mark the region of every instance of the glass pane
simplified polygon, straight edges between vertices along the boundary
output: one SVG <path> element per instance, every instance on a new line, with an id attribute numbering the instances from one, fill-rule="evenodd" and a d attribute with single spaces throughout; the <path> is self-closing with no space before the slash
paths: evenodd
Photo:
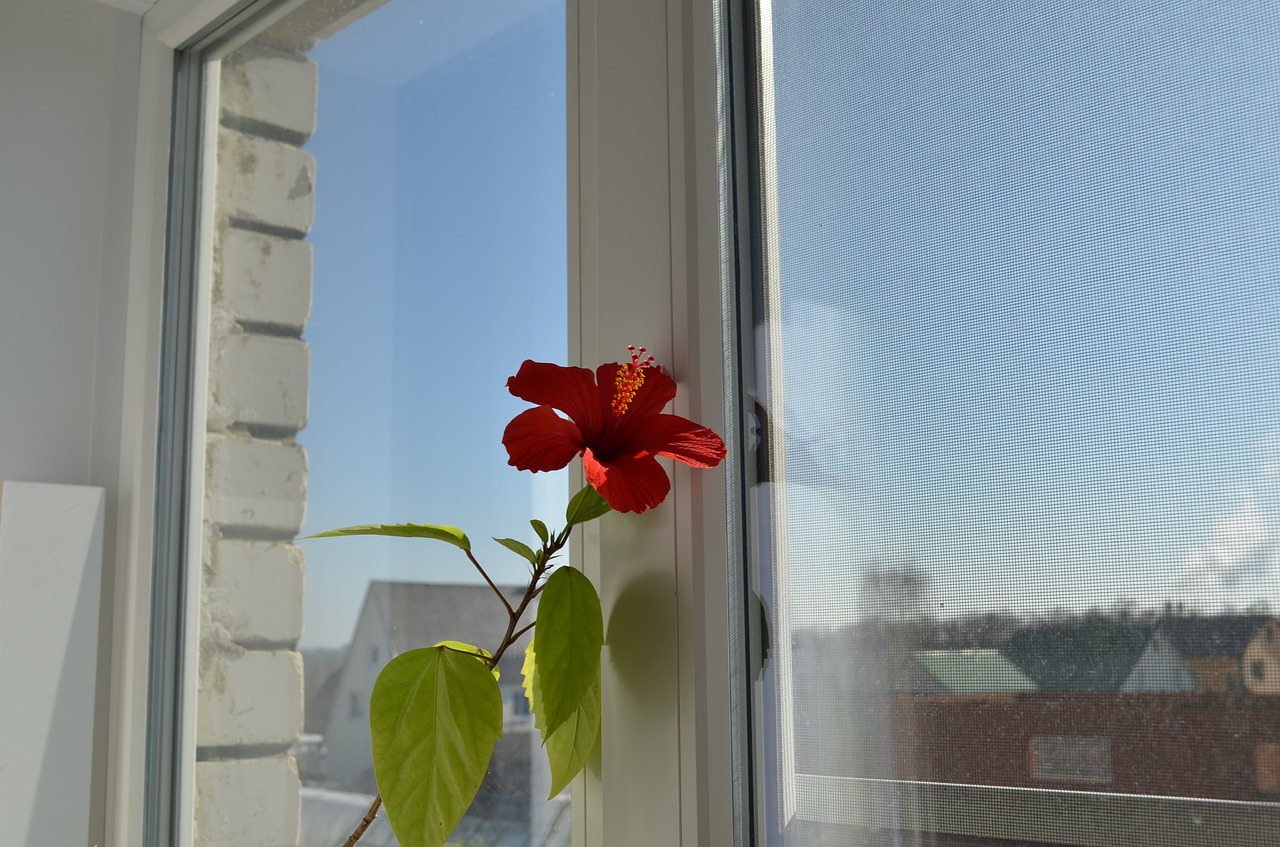
<path id="1" fill-rule="evenodd" d="M 770 453 L 757 488 L 763 585 L 774 614 L 775 648 L 763 696 L 769 843 L 981 844 L 992 838 L 1031 844 L 1270 843 L 1280 817 L 1280 325 L 1280 136 L 1275 119 L 1280 103 L 1280 10 L 1266 4 L 963 3 L 771 2 L 761 9 L 765 103 L 775 111 L 763 137 L 767 276 L 759 295 L 760 411 Z"/>
<path id="2" fill-rule="evenodd" d="M 217 91 L 216 161 L 205 167 L 212 187 L 208 414 L 196 818 L 199 843 L 340 844 L 359 822 L 377 791 L 370 759 L 369 696 L 378 673 L 396 654 L 449 639 L 495 650 L 507 627 L 507 613 L 460 549 L 434 541 L 391 538 L 294 539 L 351 524 L 412 522 L 457 525 L 473 539 L 476 557 L 506 594 L 520 596 L 529 577 L 528 564 L 489 538 L 511 536 L 537 547 L 531 516 L 553 523 L 568 499 L 564 474 L 524 474 L 507 465 L 502 430 L 527 404 L 508 395 L 504 384 L 525 358 L 564 363 L 567 353 L 565 21 L 563 4 L 541 0 L 465 3 L 442 0 L 300 3 L 209 68 L 209 91 Z M 523 649 L 513 648 L 500 661 L 505 727 L 480 794 L 450 843 L 474 845 L 564 845 L 569 841 L 568 791 L 547 802 L 550 774 L 520 686 Z M 383 817 L 360 843 L 394 844 Z"/>

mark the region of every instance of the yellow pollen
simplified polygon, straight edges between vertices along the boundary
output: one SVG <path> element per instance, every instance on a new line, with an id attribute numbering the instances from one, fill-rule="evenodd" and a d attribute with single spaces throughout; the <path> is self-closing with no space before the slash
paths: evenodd
<path id="1" fill-rule="evenodd" d="M 618 369 L 615 379 L 615 391 L 612 403 L 612 409 L 615 415 L 620 416 L 625 413 L 645 379 L 644 371 L 641 367 L 630 366 Z"/>

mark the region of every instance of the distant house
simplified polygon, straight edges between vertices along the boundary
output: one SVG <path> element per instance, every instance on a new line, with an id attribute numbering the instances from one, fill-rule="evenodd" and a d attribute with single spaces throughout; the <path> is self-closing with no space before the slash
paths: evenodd
<path id="1" fill-rule="evenodd" d="M 1158 628 L 1178 651 L 1196 676 L 1198 691 L 1222 693 L 1246 691 L 1255 693 L 1280 694 L 1280 623 L 1273 615 L 1224 615 L 1207 617 L 1190 616 L 1165 618 Z"/>
<path id="2" fill-rule="evenodd" d="M 1032 627 L 1016 631 L 1001 652 L 1043 691 L 1191 692 L 1197 689 L 1197 679 L 1185 660 L 1168 638 L 1154 627 L 1119 625 L 1103 619 L 1094 619 L 1080 625 Z"/>
<path id="3" fill-rule="evenodd" d="M 914 651 L 913 659 L 936 685 L 911 693 L 949 694 L 966 695 L 970 694 L 1036 691 L 1036 683 L 996 649 L 967 649 Z"/>
<path id="4" fill-rule="evenodd" d="M 369 587 L 333 695 L 332 706 L 324 731 L 326 787 L 371 793 L 377 790 L 372 774 L 368 704 L 378 672 L 393 658 L 404 652 L 450 639 L 493 650 L 506 630 L 507 614 L 488 586 L 395 582 L 372 582 Z M 521 685 L 521 667 L 530 635 L 526 634 L 499 660 L 500 686 L 504 703 L 504 735 L 496 747 L 490 770 L 471 812 L 520 832 L 541 831 L 540 818 L 551 812 L 542 809 L 549 787 L 545 761 Z M 501 587 L 504 594 L 513 605 L 523 596 L 523 588 Z M 520 843 L 505 837 L 485 843 Z M 530 623 L 536 609 L 526 614 Z"/>
<path id="5" fill-rule="evenodd" d="M 1272 695 L 1280 695 L 1280 624 L 1273 618 L 1264 623 L 1245 649 L 1242 663 L 1245 687 L 1252 693 Z"/>

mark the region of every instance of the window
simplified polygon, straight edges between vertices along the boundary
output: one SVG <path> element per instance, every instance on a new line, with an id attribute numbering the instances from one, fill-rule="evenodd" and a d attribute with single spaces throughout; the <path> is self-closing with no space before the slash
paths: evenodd
<path id="1" fill-rule="evenodd" d="M 1275 8 L 1248 3 L 1192 4 L 858 3 L 763 0 L 750 16 L 761 51 L 755 59 L 758 280 L 752 303 L 755 424 L 761 434 L 752 489 L 759 586 L 772 615 L 772 653 L 759 696 L 764 840 L 781 846 L 850 843 L 1127 845 L 1206 843 L 1266 845 L 1280 826 L 1271 760 L 1254 752 L 1280 732 L 1275 696 L 1238 677 L 1248 650 L 1264 651 L 1280 605 L 1277 402 L 1280 398 L 1280 312 L 1276 311 L 1280 175 Z"/>
<path id="2" fill-rule="evenodd" d="M 507 466 L 501 429 L 524 405 L 501 388 L 524 358 L 563 362 L 567 354 L 565 10 L 556 2 L 502 2 L 464 10 L 418 0 L 386 3 L 261 3 L 241 11 L 185 51 L 192 123 L 184 152 L 194 158 L 192 278 L 197 388 L 194 403 L 195 555 L 201 563 L 194 769 L 194 843 L 339 843 L 358 823 L 376 790 L 369 760 L 368 697 L 381 666 L 403 651 L 451 638 L 492 647 L 505 631 L 506 615 L 467 559 L 445 545 L 377 539 L 294 540 L 327 529 L 362 523 L 432 522 L 459 525 L 475 538 L 533 535 L 528 518 L 562 516 L 568 490 L 565 474 L 524 475 Z M 457 837 L 498 843 L 568 843 L 568 793 L 546 800 L 548 775 L 528 710 L 511 709 L 484 787 Z M 525 581 L 525 563 L 498 545 L 477 545 L 477 556 L 501 587 Z M 520 697 L 518 649 L 502 665 L 505 701 Z"/>

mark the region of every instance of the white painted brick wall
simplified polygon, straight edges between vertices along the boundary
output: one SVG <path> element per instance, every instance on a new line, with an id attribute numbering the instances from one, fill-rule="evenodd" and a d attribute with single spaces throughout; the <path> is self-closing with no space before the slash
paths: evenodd
<path id="1" fill-rule="evenodd" d="M 220 540 L 215 544 L 205 569 L 204 612 L 220 625 L 235 643 L 243 645 L 296 643 L 302 630 L 303 586 L 303 552 L 294 544 L 230 540 Z"/>
<path id="2" fill-rule="evenodd" d="M 223 126 L 218 133 L 217 182 L 217 205 L 219 212 L 227 217 L 302 233 L 309 231 L 312 223 L 315 164 L 311 155 L 293 146 L 281 142 L 249 136 Z"/>
<path id="3" fill-rule="evenodd" d="M 214 302 L 234 319 L 283 326 L 301 331 L 309 314 L 311 301 L 312 247 L 302 240 L 281 238 L 227 228 L 219 235 L 214 274 Z"/>
<path id="4" fill-rule="evenodd" d="M 305 515 L 306 457 L 302 447 L 296 444 L 254 440 L 237 436 L 210 434 L 207 440 L 206 467 L 206 521 L 221 526 L 250 527 L 269 533 L 292 536 L 300 529 Z"/>
<path id="5" fill-rule="evenodd" d="M 303 722 L 303 672 L 300 654 L 294 651 L 263 651 L 238 649 L 233 645 L 202 644 L 197 702 L 197 744 L 201 747 L 222 747 L 252 745 L 288 746 L 297 737 Z"/>
<path id="6" fill-rule="evenodd" d="M 301 655 L 292 649 L 302 631 L 303 554 L 289 539 L 302 527 L 306 502 L 306 453 L 294 439 L 308 417 L 309 348 L 300 338 L 311 307 L 312 248 L 300 239 L 312 226 L 314 159 L 296 146 L 315 129 L 316 73 L 315 63 L 247 48 L 224 61 L 221 72 L 215 214 L 215 257 L 212 270 L 212 314 L 205 469 L 205 530 L 197 700 L 196 845 L 295 846 L 299 838 L 300 782 L 292 759 L 285 752 L 303 728 L 304 695 Z"/>
<path id="7" fill-rule="evenodd" d="M 237 423 L 264 425 L 296 432 L 306 425 L 309 371 L 309 349 L 300 339 L 234 332 L 217 335 L 211 340 L 209 429 L 225 429 Z"/>
<path id="8" fill-rule="evenodd" d="M 298 843 L 300 824 L 300 784 L 295 765 L 290 757 L 282 755 L 255 759 L 196 762 L 195 843 L 197 847 L 279 847 Z"/>
<path id="9" fill-rule="evenodd" d="M 255 56 L 234 58 L 223 63 L 221 71 L 221 109 L 223 115 L 248 119 L 278 127 L 306 138 L 314 132 L 316 116 L 317 72 L 315 63 L 308 60 L 261 54 Z"/>

